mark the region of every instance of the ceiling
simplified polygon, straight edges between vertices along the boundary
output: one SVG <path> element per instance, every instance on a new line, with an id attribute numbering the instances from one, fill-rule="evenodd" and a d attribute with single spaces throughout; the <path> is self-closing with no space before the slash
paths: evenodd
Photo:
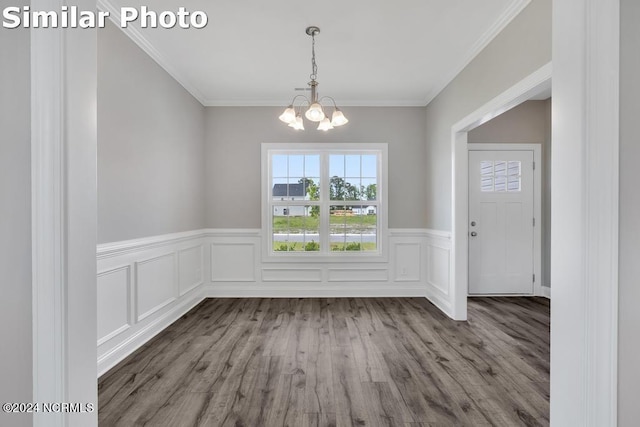
<path id="1" fill-rule="evenodd" d="M 212 1 L 208 0 L 155 0 L 150 9 L 160 12 L 166 10 L 176 11 L 182 5 L 190 11 L 201 10 L 207 13 L 210 23 L 203 29 L 147 29 L 131 26 L 124 31 L 205 106 L 280 106 L 288 104 L 296 93 L 295 88 L 306 87 L 311 69 L 311 38 L 304 33 L 308 25 L 317 25 L 322 31 L 316 38 L 319 94 L 333 96 L 339 106 L 425 106 L 529 3 L 529 0 L 374 0 L 326 0 L 320 3 L 296 0 L 265 1 L 259 0 Z M 111 11 L 111 17 L 118 17 L 121 6 L 139 7 L 150 2 L 133 0 L 99 0 L 100 9 Z"/>

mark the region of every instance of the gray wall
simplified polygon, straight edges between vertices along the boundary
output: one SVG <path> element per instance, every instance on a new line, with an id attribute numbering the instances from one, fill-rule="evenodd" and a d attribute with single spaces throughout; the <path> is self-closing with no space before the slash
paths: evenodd
<path id="1" fill-rule="evenodd" d="M 637 306 L 640 301 L 640 187 L 640 146 L 637 129 L 638 115 L 640 111 L 640 83 L 638 79 L 640 72 L 640 26 L 640 3 L 636 0 L 621 0 L 621 93 L 620 112 L 620 230 L 619 255 L 619 427 L 637 426 L 640 419 L 640 407 L 639 403 L 640 389 L 640 311 Z"/>
<path id="2" fill-rule="evenodd" d="M 206 227 L 219 228 L 261 228 L 261 142 L 312 142 L 389 143 L 389 226 L 397 228 L 422 228 L 426 226 L 425 214 L 427 207 L 424 190 L 426 149 L 424 144 L 425 136 L 424 123 L 425 107 L 347 107 L 343 109 L 350 121 L 348 125 L 325 132 L 315 130 L 310 126 L 303 132 L 295 132 L 277 119 L 284 107 L 211 107 L 206 109 L 207 213 Z"/>
<path id="3" fill-rule="evenodd" d="M 29 30 L 22 29 L 10 30 L 0 28 L 0 50 L 3 58 L 0 62 L 0 196 L 0 271 L 2 275 L 2 297 L 0 301 L 0 361 L 0 402 L 32 402 L 32 341 L 31 276 L 31 202 L 30 115 L 30 41 Z M 31 417 L 27 415 L 6 414 L 0 411 L 0 425 L 23 426 L 31 425 Z M 29 5 L 28 1 L 4 1 L 0 2 L 0 9 L 10 6 Z"/>
<path id="4" fill-rule="evenodd" d="M 165 71 L 109 21 L 106 28 L 98 31 L 98 242 L 102 243 L 197 229 L 204 227 L 204 190 L 205 186 L 204 163 L 204 107 Z"/>
<path id="5" fill-rule="evenodd" d="M 513 108 L 469 132 L 468 137 L 468 143 L 541 143 L 542 164 L 540 165 L 542 176 L 542 216 L 540 225 L 542 229 L 542 284 L 550 287 L 550 239 L 551 197 L 551 99 L 536 101 L 527 101 Z"/>
<path id="6" fill-rule="evenodd" d="M 476 128 L 468 132 L 468 143 L 538 143 L 543 144 L 547 137 L 547 115 L 546 106 L 549 101 L 526 101 Z"/>
<path id="7" fill-rule="evenodd" d="M 533 0 L 429 105 L 427 105 L 426 128 L 427 154 L 425 158 L 427 207 L 427 227 L 442 230 L 451 230 L 451 195 L 452 189 L 451 172 L 451 128 L 457 122 L 544 65 L 551 61 L 551 0 Z"/>

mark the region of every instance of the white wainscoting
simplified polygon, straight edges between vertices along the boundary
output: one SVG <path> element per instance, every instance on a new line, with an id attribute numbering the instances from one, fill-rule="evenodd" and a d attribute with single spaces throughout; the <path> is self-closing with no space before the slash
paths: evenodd
<path id="1" fill-rule="evenodd" d="M 97 282 L 98 376 L 104 373 L 184 314 L 203 299 L 202 289 L 204 284 L 205 261 L 208 248 L 205 233 L 201 230 L 192 232 L 180 233 L 99 245 L 97 249 L 98 278 Z"/>
<path id="2" fill-rule="evenodd" d="M 451 233 L 431 230 L 427 230 L 427 249 L 426 260 L 427 264 L 426 283 L 426 297 L 446 314 L 453 319 L 453 300 L 454 296 L 452 279 L 453 275 L 453 263 L 451 262 L 452 246 Z"/>
<path id="3" fill-rule="evenodd" d="M 207 297 L 392 297 L 397 296 L 426 297 L 450 316 L 451 305 L 451 234 L 424 229 L 390 229 L 388 237 L 388 260 L 376 262 L 263 262 L 261 251 L 262 237 L 260 229 L 207 229 L 100 245 L 97 249 L 98 275 L 98 375 L 104 373 Z"/>
<path id="4" fill-rule="evenodd" d="M 245 229 L 239 230 L 206 230 L 209 241 L 211 260 L 210 282 L 205 285 L 204 295 L 212 297 L 348 297 L 401 296 L 427 296 L 429 283 L 434 287 L 438 286 L 448 291 L 449 286 L 450 250 L 450 233 L 441 233 L 423 229 L 390 229 L 387 241 L 389 245 L 388 260 L 379 262 L 324 263 L 312 262 L 263 262 L 261 250 L 262 234 L 261 229 Z M 444 255 L 429 256 L 432 247 L 447 248 Z M 430 265 L 437 262 L 443 265 Z"/>

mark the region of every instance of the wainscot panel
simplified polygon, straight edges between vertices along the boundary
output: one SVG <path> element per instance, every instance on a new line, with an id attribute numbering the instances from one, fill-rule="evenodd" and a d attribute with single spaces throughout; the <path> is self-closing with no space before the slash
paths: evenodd
<path id="1" fill-rule="evenodd" d="M 432 230 L 427 230 L 427 257 L 426 297 L 446 314 L 453 318 L 453 312 L 452 312 L 454 293 L 452 292 L 453 284 L 451 280 L 453 266 L 451 260 L 452 244 L 451 237 L 451 233 Z"/>
<path id="2" fill-rule="evenodd" d="M 272 259 L 262 261 L 262 231 L 258 229 L 226 230 L 208 230 L 207 235 L 212 239 L 211 254 L 211 280 L 204 289 L 204 296 L 249 297 L 358 296 L 427 296 L 429 282 L 429 268 L 436 268 L 437 284 L 447 288 L 448 272 L 445 277 L 439 272 L 450 269 L 448 259 L 436 256 L 431 263 L 441 262 L 442 265 L 429 266 L 428 253 L 429 245 L 434 238 L 448 241 L 448 234 L 424 229 L 392 229 L 387 236 L 389 259 L 381 262 L 359 262 L 357 258 L 350 262 L 315 262 L 300 257 L 300 261 L 292 261 L 290 257 L 280 263 Z"/>
<path id="3" fill-rule="evenodd" d="M 130 309 L 131 293 L 130 282 L 131 284 L 130 270 L 130 266 L 124 266 L 99 273 L 97 279 L 97 315 L 98 345 L 103 343 L 122 332 L 128 329 L 131 325 Z"/>
<path id="4" fill-rule="evenodd" d="M 196 246 L 178 251 L 179 292 L 179 295 L 182 296 L 196 287 L 202 285 L 204 282 L 204 249 L 203 245 Z"/>
<path id="5" fill-rule="evenodd" d="M 183 315 L 203 299 L 202 291 L 204 282 L 206 237 L 203 229 L 191 232 L 180 233 L 98 245 L 97 250 L 98 274 L 97 312 L 98 324 L 98 375 L 101 375 Z"/>

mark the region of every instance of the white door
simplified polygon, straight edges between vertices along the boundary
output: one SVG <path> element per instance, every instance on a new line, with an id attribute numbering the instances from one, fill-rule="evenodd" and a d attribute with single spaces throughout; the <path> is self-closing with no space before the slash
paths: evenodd
<path id="1" fill-rule="evenodd" d="M 533 151 L 469 151 L 469 294 L 533 294 L 534 197 L 534 181 L 533 177 L 534 161 Z"/>

